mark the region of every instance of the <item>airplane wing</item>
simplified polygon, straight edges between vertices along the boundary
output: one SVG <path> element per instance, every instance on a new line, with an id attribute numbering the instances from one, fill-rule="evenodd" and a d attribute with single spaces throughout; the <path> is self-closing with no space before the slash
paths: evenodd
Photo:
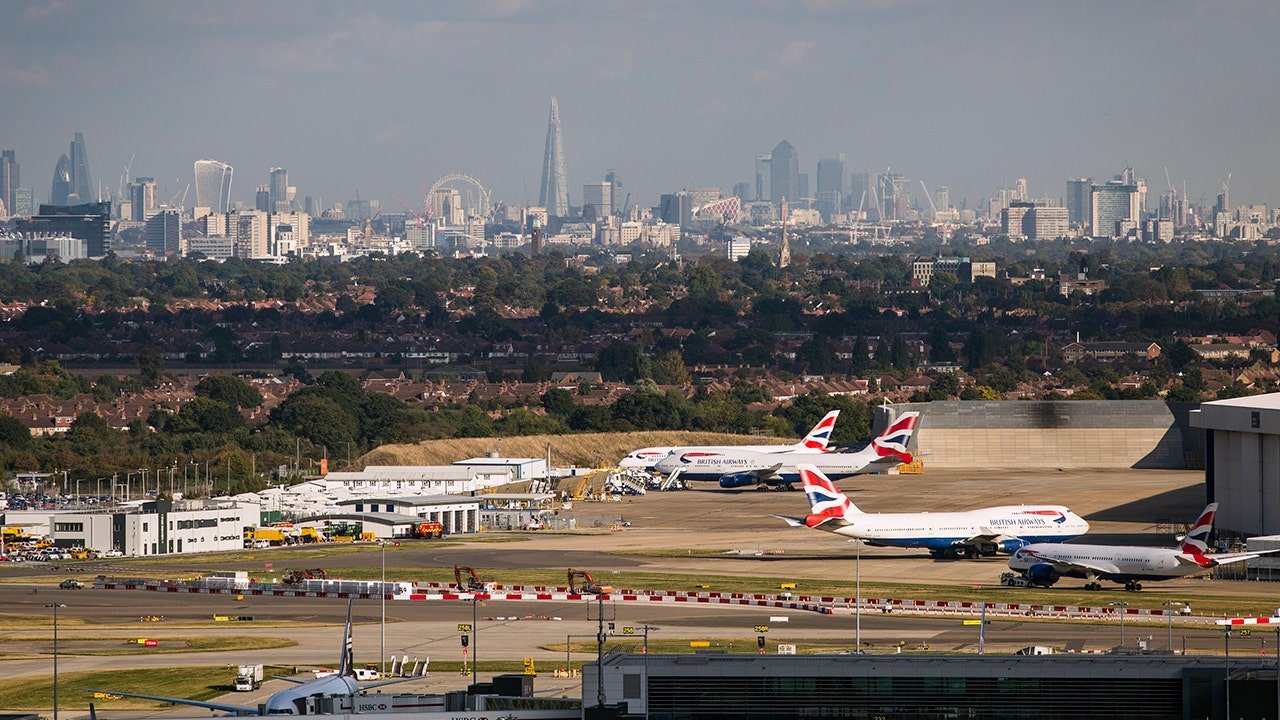
<path id="1" fill-rule="evenodd" d="M 360 684 L 359 688 L 361 691 L 384 686 L 406 682 L 414 680 L 421 680 L 426 679 L 423 677 L 405 677 L 364 684 Z"/>
<path id="2" fill-rule="evenodd" d="M 1035 557 L 1039 560 L 1053 565 L 1059 572 L 1074 571 L 1085 573 L 1091 573 L 1103 577 L 1119 574 L 1119 568 L 1112 563 L 1100 561 L 1088 562 L 1058 558 L 1037 551 Z"/>
<path id="3" fill-rule="evenodd" d="M 807 527 L 806 524 L 802 518 L 798 518 L 773 514 L 769 516 L 782 520 L 792 527 Z"/>
<path id="4" fill-rule="evenodd" d="M 162 696 L 157 696 L 109 690 L 86 689 L 86 692 L 100 692 L 118 696 L 193 706 L 230 713 L 237 716 L 258 716 L 259 712 L 256 707 L 249 707 Z"/>
<path id="5" fill-rule="evenodd" d="M 778 463 L 767 468 L 763 468 L 752 471 L 756 476 L 762 480 L 764 480 L 774 476 L 778 470 L 782 468 L 783 463 Z"/>
<path id="6" fill-rule="evenodd" d="M 270 678 L 285 681 L 290 683 L 299 684 L 303 684 L 309 681 L 283 676 L 273 675 Z"/>

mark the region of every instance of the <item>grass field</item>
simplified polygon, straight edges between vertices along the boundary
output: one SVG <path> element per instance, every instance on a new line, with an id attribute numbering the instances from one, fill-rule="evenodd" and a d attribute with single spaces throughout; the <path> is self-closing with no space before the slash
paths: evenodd
<path id="1" fill-rule="evenodd" d="M 228 666 L 196 666 L 59 673 L 59 705 L 62 710 L 85 710 L 92 701 L 99 709 L 151 709 L 168 707 L 168 704 L 132 699 L 95 699 L 89 690 L 102 689 L 207 700 L 232 691 L 236 668 Z M 47 712 L 53 705 L 52 676 L 29 677 L 0 681 L 0 705 L 9 710 L 34 710 Z"/>
<path id="2" fill-rule="evenodd" d="M 558 465 L 573 465 L 584 467 L 612 465 L 636 448 L 659 446 L 768 444 L 795 442 L 796 438 L 781 438 L 702 432 L 670 431 L 644 431 L 624 433 L 592 433 L 565 435 L 547 435 L 495 438 L 468 438 L 435 440 L 414 444 L 396 444 L 379 447 L 359 459 L 357 466 L 378 465 L 447 465 L 460 458 L 477 457 L 499 448 L 505 457 L 546 457 L 549 444 L 553 462 Z"/>
<path id="3" fill-rule="evenodd" d="M 178 636 L 149 633 L 140 628 L 138 636 L 160 641 L 157 646 L 150 647 L 118 637 L 86 637 L 64 632 L 59 644 L 59 654 L 64 655 L 105 656 L 122 656 L 126 657 L 193 652 L 214 652 L 273 649 L 297 646 L 297 642 L 288 638 L 252 636 Z M 22 645 L 47 646 L 50 640 L 48 636 L 8 636 L 4 638 L 7 650 Z"/>

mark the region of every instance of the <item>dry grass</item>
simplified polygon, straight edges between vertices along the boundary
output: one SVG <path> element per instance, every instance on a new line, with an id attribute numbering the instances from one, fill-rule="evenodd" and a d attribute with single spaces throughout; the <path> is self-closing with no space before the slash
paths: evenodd
<path id="1" fill-rule="evenodd" d="M 411 445 L 402 444 L 381 446 L 359 459 L 365 465 L 437 465 L 448 464 L 463 458 L 476 457 L 498 450 L 506 457 L 545 457 L 549 443 L 553 462 L 558 465 L 574 465 L 584 467 L 611 466 L 631 451 L 644 447 L 662 446 L 768 444 L 796 442 L 795 438 L 783 438 L 704 432 L 672 431 L 644 431 L 625 433 L 589 433 L 565 435 L 542 435 L 498 438 L 469 438 L 434 440 Z"/>

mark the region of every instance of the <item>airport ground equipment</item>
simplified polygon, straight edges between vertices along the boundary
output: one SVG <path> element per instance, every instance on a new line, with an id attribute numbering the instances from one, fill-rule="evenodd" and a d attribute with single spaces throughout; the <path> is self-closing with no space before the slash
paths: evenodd
<path id="1" fill-rule="evenodd" d="M 287 570 L 281 579 L 282 584 L 291 585 L 301 584 L 304 580 L 315 579 L 328 579 L 328 574 L 323 568 L 314 568 L 310 569 L 293 569 Z"/>
<path id="2" fill-rule="evenodd" d="M 235 691 L 240 692 L 250 692 L 259 689 L 262 684 L 264 676 L 264 669 L 262 664 L 249 664 L 247 665 L 239 665 L 235 682 Z"/>
<path id="3" fill-rule="evenodd" d="M 588 594 L 595 595 L 605 594 L 613 591 L 610 586 L 596 584 L 590 573 L 584 570 L 577 570 L 570 567 L 567 571 L 567 578 L 568 590 L 570 594 L 575 594 L 579 592 L 584 595 Z M 582 579 L 582 584 L 579 589 L 575 584 L 575 580 Z"/>
<path id="4" fill-rule="evenodd" d="M 487 590 L 490 584 L 479 577 L 475 569 L 469 566 L 459 565 L 454 565 L 455 586 L 461 592 L 482 592 Z M 464 572 L 467 576 L 465 584 L 462 577 Z"/>
<path id="5" fill-rule="evenodd" d="M 443 537 L 444 533 L 443 524 L 437 521 L 428 521 L 415 524 L 415 532 L 417 537 L 427 539 L 439 539 Z"/>

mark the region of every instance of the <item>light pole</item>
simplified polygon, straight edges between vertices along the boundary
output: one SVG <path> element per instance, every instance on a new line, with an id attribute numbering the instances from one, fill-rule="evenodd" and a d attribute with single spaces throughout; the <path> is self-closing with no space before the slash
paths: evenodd
<path id="1" fill-rule="evenodd" d="M 53 719 L 58 720 L 59 708 L 58 667 L 58 609 L 67 606 L 61 603 L 45 604 L 45 607 L 53 608 Z"/>
<path id="2" fill-rule="evenodd" d="M 1123 648 L 1125 643 L 1125 609 L 1129 604 L 1124 601 L 1115 601 L 1108 604 L 1113 607 L 1119 608 L 1120 620 L 1120 647 Z"/>
<path id="3" fill-rule="evenodd" d="M 1174 613 L 1173 607 L 1186 607 L 1186 603 L 1179 601 L 1175 601 L 1169 600 L 1162 603 L 1167 609 L 1167 621 L 1168 625 L 1167 634 L 1167 646 L 1170 653 L 1173 654 L 1172 637 L 1172 621 Z"/>
<path id="4" fill-rule="evenodd" d="M 862 544 L 862 540 L 854 540 L 855 546 L 855 652 L 862 654 L 861 631 L 860 619 L 861 617 L 861 607 L 862 603 L 860 589 L 860 549 Z"/>
<path id="5" fill-rule="evenodd" d="M 1226 671 L 1225 684 L 1225 718 L 1231 718 L 1231 676 L 1229 646 L 1229 640 L 1232 630 L 1229 626 L 1224 629 L 1224 650 Z"/>
<path id="6" fill-rule="evenodd" d="M 477 614 L 477 600 L 476 593 L 473 589 L 471 598 L 472 610 L 472 674 L 473 684 L 478 684 L 478 649 L 477 645 L 478 637 Z"/>
<path id="7" fill-rule="evenodd" d="M 385 619 L 386 597 L 386 576 L 385 553 L 385 540 L 379 542 L 381 559 L 381 578 L 380 595 L 381 609 L 380 632 L 380 661 L 379 665 L 384 675 L 386 670 L 385 663 Z"/>

